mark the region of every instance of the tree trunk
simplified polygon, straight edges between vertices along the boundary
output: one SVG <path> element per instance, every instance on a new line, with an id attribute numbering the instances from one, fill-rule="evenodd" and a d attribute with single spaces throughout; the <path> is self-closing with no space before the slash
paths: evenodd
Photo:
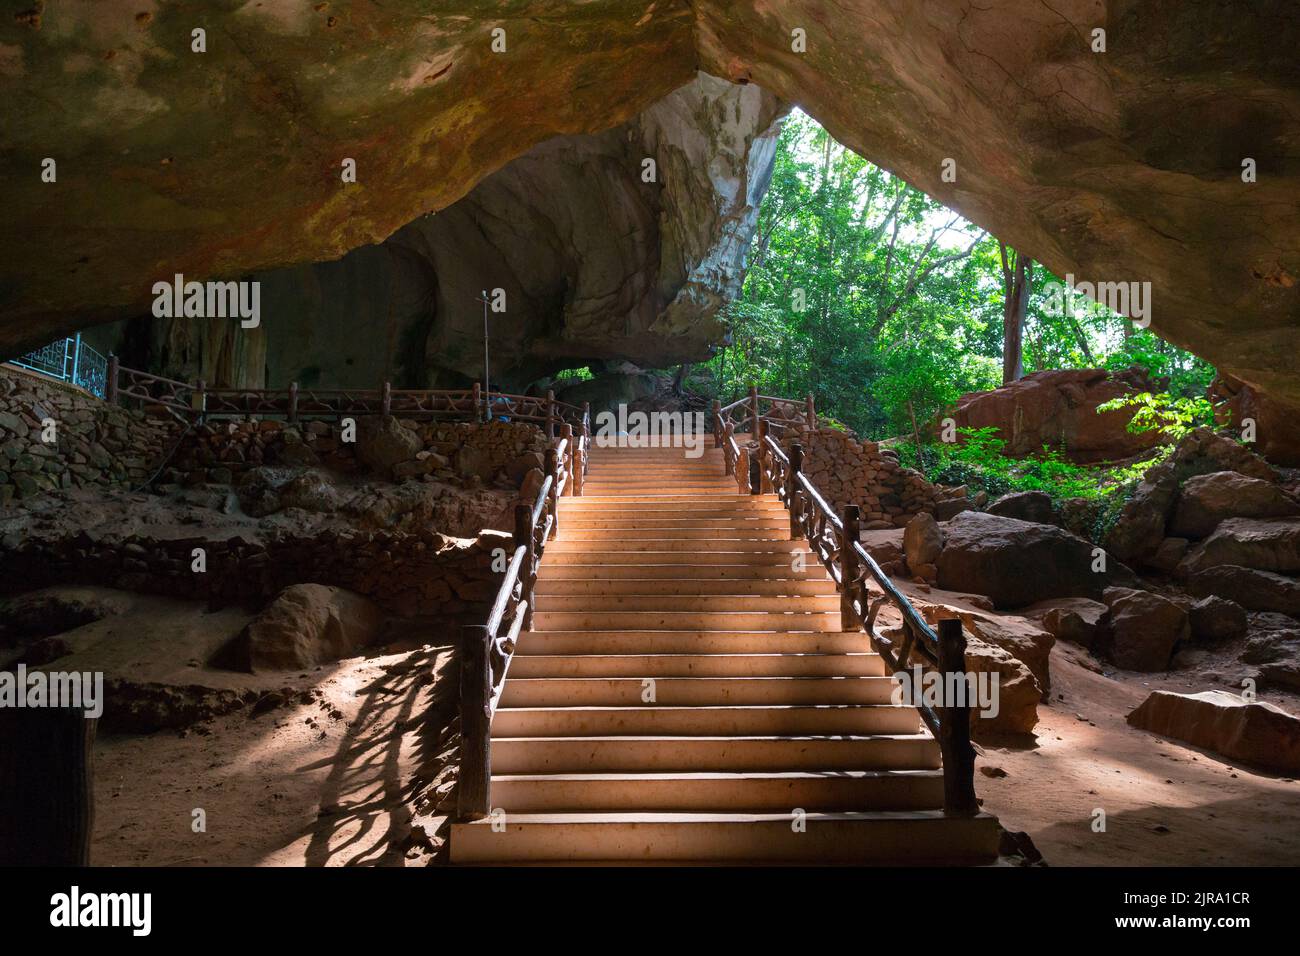
<path id="1" fill-rule="evenodd" d="M 1004 326 L 1003 385 L 1008 384 L 1023 378 L 1023 338 L 1032 274 L 1032 260 L 1011 249 L 1011 255 L 1014 265 L 1008 260 L 1008 248 L 999 242 L 1004 284 Z"/>

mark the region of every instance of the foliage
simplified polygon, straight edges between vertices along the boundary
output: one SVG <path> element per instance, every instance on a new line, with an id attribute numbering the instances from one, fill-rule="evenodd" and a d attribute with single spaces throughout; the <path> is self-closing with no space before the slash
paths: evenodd
<path id="1" fill-rule="evenodd" d="M 1138 434 L 1156 431 L 1174 444 L 1195 428 L 1213 424 L 1213 409 L 1209 401 L 1203 397 L 1189 398 L 1175 397 L 1168 393 L 1157 393 L 1144 392 L 1115 398 L 1098 406 L 1097 411 L 1102 412 L 1131 408 L 1137 409 L 1126 427 L 1127 432 Z"/>
<path id="2" fill-rule="evenodd" d="M 876 438 L 919 432 L 962 393 L 996 387 L 1001 381 L 1003 286 L 998 242 L 907 183 L 838 145 L 812 120 L 797 111 L 788 118 L 779 137 L 772 178 L 761 208 L 742 295 L 723 312 L 726 342 L 709 362 L 715 398 L 732 401 L 755 384 L 762 393 L 795 397 L 813 393 L 819 408 L 863 435 Z M 1062 368 L 1142 366 L 1169 384 L 1170 399 L 1189 399 L 1204 392 L 1213 368 L 1099 305 L 1061 310 L 1060 280 L 1037 263 L 1032 272 L 1024 337 L 1025 372 Z"/>

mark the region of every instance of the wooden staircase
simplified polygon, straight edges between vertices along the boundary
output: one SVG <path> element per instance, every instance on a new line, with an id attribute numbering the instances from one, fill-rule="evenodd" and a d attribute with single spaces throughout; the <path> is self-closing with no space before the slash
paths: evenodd
<path id="1" fill-rule="evenodd" d="M 892 683 L 865 633 L 840 632 L 839 600 L 834 583 L 814 557 L 794 561 L 805 541 L 790 541 L 790 519 L 776 495 L 739 495 L 717 448 L 690 460 L 679 447 L 658 449 L 593 449 L 582 497 L 559 498 L 559 535 L 547 545 L 537 578 L 532 629 L 521 632 L 491 724 L 489 817 L 452 825 L 451 860 L 458 863 L 616 861 L 976 864 L 995 860 L 1000 830 L 991 816 L 944 816 L 939 747 L 914 708 L 890 703 Z"/>

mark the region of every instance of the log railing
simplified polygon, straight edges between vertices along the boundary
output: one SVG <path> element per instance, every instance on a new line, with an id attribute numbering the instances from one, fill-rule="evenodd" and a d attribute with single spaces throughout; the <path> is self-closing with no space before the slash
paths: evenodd
<path id="1" fill-rule="evenodd" d="M 305 388 L 294 382 L 284 389 L 212 388 L 201 380 L 191 384 L 120 366 L 116 356 L 109 356 L 105 397 L 109 403 L 132 405 L 148 411 L 160 411 L 191 420 L 237 417 L 276 417 L 292 423 L 305 419 L 336 419 L 351 415 L 392 415 L 404 418 L 469 421 L 497 420 L 531 422 L 542 427 L 552 439 L 564 423 L 582 433 L 584 453 L 590 433 L 590 408 L 556 400 L 552 391 L 542 397 L 482 391 L 478 383 L 467 389 L 400 389 L 385 381 L 378 389 Z"/>
<path id="2" fill-rule="evenodd" d="M 491 722 L 504 688 L 506 676 L 520 633 L 531 630 L 535 604 L 534 595 L 538 566 L 547 544 L 558 531 L 558 499 L 566 493 L 580 494 L 582 472 L 585 467 L 585 435 L 574 436 L 571 425 L 565 424 L 563 437 L 545 453 L 545 477 L 532 503 L 518 503 L 514 510 L 513 551 L 486 623 L 462 628 L 460 687 L 461 717 L 461 765 L 457 797 L 457 817 L 461 820 L 481 819 L 490 813 Z"/>
<path id="3" fill-rule="evenodd" d="M 715 443 L 723 448 L 727 474 L 734 474 L 742 493 L 776 493 L 789 512 L 791 540 L 804 539 L 836 585 L 840 598 L 841 630 L 863 630 L 892 673 L 905 675 L 913 662 L 936 669 L 942 678 L 944 706 L 933 706 L 915 693 L 913 703 L 939 744 L 943 758 L 945 814 L 972 815 L 979 812 L 974 787 L 974 749 L 971 742 L 969 694 L 960 699 L 949 698 L 953 687 L 966 687 L 965 642 L 960 619 L 939 620 L 937 631 L 931 628 L 860 542 L 859 507 L 848 504 L 839 515 L 803 472 L 803 448 L 799 442 L 790 442 L 788 453 L 770 432 L 805 426 L 815 429 L 817 420 L 811 395 L 805 403 L 768 398 L 751 389 L 751 395 L 728 406 L 714 405 Z M 878 614 L 887 602 L 901 615 L 901 628 L 897 640 L 875 631 Z M 743 420 L 748 427 L 750 441 L 743 446 L 736 441 L 736 427 Z M 949 674 L 960 675 L 960 681 L 949 681 Z"/>

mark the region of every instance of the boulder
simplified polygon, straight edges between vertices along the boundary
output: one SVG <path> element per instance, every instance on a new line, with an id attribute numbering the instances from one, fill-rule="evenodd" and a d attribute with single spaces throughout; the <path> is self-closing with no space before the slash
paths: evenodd
<path id="1" fill-rule="evenodd" d="M 1128 458 L 1158 446 L 1162 439 L 1156 432 L 1136 434 L 1126 429 L 1133 412 L 1129 409 L 1097 413 L 1098 406 L 1114 398 L 1155 389 L 1144 370 L 1136 369 L 1114 373 L 1103 369 L 1053 370 L 1034 373 L 993 390 L 962 395 L 950 415 L 961 428 L 997 427 L 1006 454 L 1014 458 L 1040 453 L 1045 446 L 1062 452 L 1068 458 L 1079 463 Z"/>
<path id="2" fill-rule="evenodd" d="M 296 584 L 286 588 L 248 625 L 237 639 L 234 661 L 253 673 L 270 670 L 303 670 L 352 655 L 380 638 L 384 622 L 384 614 L 367 598 L 341 588 L 316 584 Z"/>
<path id="3" fill-rule="evenodd" d="M 1004 650 L 1028 668 L 1045 698 L 1050 688 L 1050 652 L 1055 643 L 1054 636 L 1033 622 L 1020 616 L 970 611 L 941 604 L 933 604 L 913 598 L 912 603 L 931 626 L 937 626 L 939 618 L 959 616 L 967 637 Z"/>
<path id="4" fill-rule="evenodd" d="M 1186 584 L 1191 593 L 1199 597 L 1214 595 L 1232 600 L 1251 611 L 1268 611 L 1300 616 L 1300 581 L 1280 574 L 1233 565 L 1220 565 L 1191 574 Z"/>
<path id="5" fill-rule="evenodd" d="M 356 452 L 358 460 L 373 472 L 384 477 L 391 477 L 394 466 L 414 458 L 423 446 L 420 436 L 414 431 L 406 427 L 397 419 L 390 416 L 366 419 L 358 437 Z"/>
<path id="6" fill-rule="evenodd" d="M 1210 388 L 1211 400 L 1217 403 L 1216 412 L 1224 413 L 1230 426 L 1240 430 L 1249 419 L 1254 425 L 1255 449 L 1275 465 L 1300 466 L 1300 407 L 1293 403 L 1281 402 L 1221 370 Z"/>
<path id="7" fill-rule="evenodd" d="M 1236 602 L 1212 595 L 1202 599 L 1192 606 L 1188 613 L 1190 634 L 1194 641 L 1219 642 L 1237 639 L 1246 635 L 1248 623 L 1245 609 Z"/>
<path id="8" fill-rule="evenodd" d="M 1266 571 L 1287 572 L 1300 572 L 1300 517 L 1266 519 L 1244 518 L 1231 518 L 1221 521 L 1212 535 L 1191 551 L 1180 567 L 1192 573 L 1214 566 L 1231 565 Z"/>
<path id="9" fill-rule="evenodd" d="M 1122 561 L 1145 563 L 1154 555 L 1166 536 L 1166 528 L 1179 496 L 1180 484 L 1192 476 L 1224 471 L 1233 471 L 1245 476 L 1276 483 L 1279 476 L 1267 463 L 1242 445 L 1205 428 L 1197 428 L 1183 438 L 1167 459 L 1148 470 L 1106 535 L 1104 542 L 1107 549 Z"/>
<path id="10" fill-rule="evenodd" d="M 1017 608 L 1053 597 L 1100 597 L 1107 586 L 1132 582 L 1132 572 L 1114 560 L 1106 560 L 1103 570 L 1095 571 L 1094 544 L 1054 526 L 1007 518 L 971 510 L 958 515 L 944 526 L 945 544 L 938 561 L 938 586 L 947 590 L 986 594 L 998 609 Z"/>
<path id="11" fill-rule="evenodd" d="M 1105 600 L 1110 612 L 1109 656 L 1117 666 L 1129 670 L 1151 672 L 1167 669 L 1177 646 L 1189 639 L 1190 631 L 1187 612 L 1176 603 L 1151 592 L 1125 588 L 1110 588 L 1105 593 Z"/>
<path id="12" fill-rule="evenodd" d="M 1187 554 L 1190 544 L 1187 538 L 1167 537 L 1161 542 L 1154 555 L 1149 558 L 1147 562 L 1149 567 L 1167 574 L 1175 572 Z"/>
<path id="13" fill-rule="evenodd" d="M 531 506 L 534 502 L 539 491 L 545 480 L 545 476 L 541 469 L 531 469 L 525 476 L 520 487 L 520 499 Z"/>
<path id="14" fill-rule="evenodd" d="M 1040 491 L 1025 491 L 1006 494 L 991 503 L 987 509 L 988 513 L 1004 517 L 1045 524 L 1059 524 L 1050 496 Z"/>
<path id="15" fill-rule="evenodd" d="M 1228 470 L 1190 477 L 1183 485 L 1170 524 L 1172 534 L 1190 538 L 1203 538 L 1211 534 L 1222 520 L 1235 517 L 1256 518 L 1282 517 L 1300 514 L 1300 505 L 1274 483 Z"/>
<path id="16" fill-rule="evenodd" d="M 977 739 L 985 739 L 990 735 L 1032 733 L 1037 723 L 1037 706 L 1044 693 L 1027 665 L 1005 650 L 972 637 L 968 637 L 965 661 L 968 671 L 976 676 L 982 673 L 996 674 L 998 681 L 996 692 L 997 715 L 983 718 L 973 707 L 971 714 L 972 735 Z"/>
<path id="17" fill-rule="evenodd" d="M 930 513 L 920 512 L 913 517 L 904 528 L 903 541 L 903 550 L 907 564 L 915 573 L 919 573 L 918 568 L 924 565 L 934 565 L 943 547 L 943 533 L 935 519 Z"/>
<path id="18" fill-rule="evenodd" d="M 1109 624 L 1109 610 L 1104 603 L 1085 598 L 1060 598 L 1036 603 L 1018 612 L 1029 619 L 1037 622 L 1057 640 L 1069 642 L 1089 649 L 1099 646 L 1108 632 Z"/>
<path id="19" fill-rule="evenodd" d="M 1271 704 L 1243 700 L 1239 695 L 1215 690 L 1192 694 L 1179 694 L 1166 691 L 1155 691 L 1126 718 L 1131 726 L 1204 748 L 1233 760 L 1284 773 L 1300 773 L 1300 719 Z"/>

